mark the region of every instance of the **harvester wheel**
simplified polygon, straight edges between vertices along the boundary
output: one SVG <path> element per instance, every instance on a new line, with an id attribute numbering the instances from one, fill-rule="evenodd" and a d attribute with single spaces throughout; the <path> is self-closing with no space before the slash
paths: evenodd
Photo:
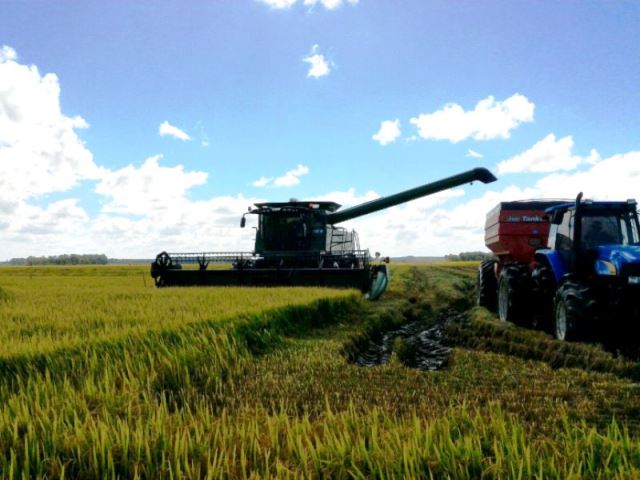
<path id="1" fill-rule="evenodd" d="M 536 263 L 531 275 L 532 283 L 533 300 L 532 304 L 533 310 L 533 314 L 531 320 L 531 327 L 537 329 L 553 333 L 554 295 L 556 288 L 556 282 L 552 272 L 548 265 L 541 263 Z"/>
<path id="2" fill-rule="evenodd" d="M 170 268 L 172 265 L 172 260 L 168 253 L 164 251 L 159 254 L 158 254 L 156 258 L 156 262 L 159 267 L 166 268 Z"/>
<path id="3" fill-rule="evenodd" d="M 495 313 L 497 308 L 497 290 L 498 282 L 495 273 L 496 260 L 485 260 L 479 266 L 477 278 L 477 305 L 482 306 Z"/>
<path id="4" fill-rule="evenodd" d="M 595 311 L 595 300 L 588 287 L 574 281 L 567 281 L 558 288 L 555 296 L 553 322 L 553 334 L 556 339 L 571 341 L 580 338 L 587 329 L 588 323 L 590 322 Z"/>
<path id="5" fill-rule="evenodd" d="M 520 325 L 527 325 L 529 317 L 528 306 L 528 292 L 530 285 L 530 277 L 528 269 L 526 265 L 514 264 L 504 266 L 501 272 L 498 281 L 498 315 L 501 321 L 514 323 Z"/>

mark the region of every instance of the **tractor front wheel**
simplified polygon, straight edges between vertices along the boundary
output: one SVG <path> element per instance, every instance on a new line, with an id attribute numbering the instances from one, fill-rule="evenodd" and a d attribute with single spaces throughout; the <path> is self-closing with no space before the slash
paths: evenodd
<path id="1" fill-rule="evenodd" d="M 571 341 L 579 339 L 587 329 L 588 324 L 593 320 L 592 316 L 595 309 L 595 301 L 592 296 L 590 290 L 577 282 L 567 281 L 560 286 L 557 291 L 555 296 L 553 318 L 553 326 L 552 333 L 557 340 Z"/>
<path id="2" fill-rule="evenodd" d="M 530 278 L 529 271 L 526 265 L 512 264 L 504 267 L 501 272 L 498 281 L 498 315 L 501 321 L 514 323 L 520 325 L 525 325 L 528 323 L 529 313 L 528 303 L 529 297 L 528 293 L 530 285 Z"/>

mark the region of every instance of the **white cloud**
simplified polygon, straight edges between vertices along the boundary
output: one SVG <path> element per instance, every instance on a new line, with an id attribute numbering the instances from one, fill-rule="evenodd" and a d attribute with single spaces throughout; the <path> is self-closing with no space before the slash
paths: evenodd
<path id="1" fill-rule="evenodd" d="M 533 121 L 535 105 L 524 96 L 519 94 L 515 94 L 503 101 L 497 101 L 491 96 L 479 101 L 473 110 L 465 111 L 460 105 L 452 103 L 446 105 L 441 109 L 429 114 L 421 114 L 417 117 L 411 118 L 410 122 L 417 127 L 418 133 L 423 139 L 440 140 L 448 140 L 454 143 L 471 138 L 478 140 L 487 140 L 499 138 L 509 138 L 512 130 L 522 123 Z"/>
<path id="2" fill-rule="evenodd" d="M 360 0 L 303 0 L 303 4 L 311 8 L 315 7 L 315 5 L 320 4 L 328 10 L 334 10 L 341 6 L 345 3 L 353 5 L 357 4 Z M 267 5 L 275 9 L 286 9 L 290 8 L 297 3 L 297 0 L 258 0 L 259 2 Z"/>
<path id="3" fill-rule="evenodd" d="M 19 208 L 19 215 L 16 215 L 16 221 L 12 223 L 13 230 L 21 234 L 30 234 L 39 235 L 66 234 L 73 231 L 80 231 L 85 228 L 89 218 L 88 214 L 78 205 L 78 199 L 73 198 L 50 203 L 45 208 L 23 204 Z"/>
<path id="4" fill-rule="evenodd" d="M 357 195 L 355 189 L 353 187 L 345 191 L 336 191 L 321 195 L 317 195 L 312 198 L 312 200 L 323 201 L 332 201 L 341 205 L 343 209 L 352 206 L 380 198 L 379 194 L 372 190 L 367 191 L 362 195 Z"/>
<path id="5" fill-rule="evenodd" d="M 312 46 L 311 53 L 306 57 L 304 57 L 302 61 L 310 65 L 309 69 L 307 73 L 307 77 L 312 77 L 317 79 L 328 75 L 331 71 L 330 65 L 322 54 L 318 53 L 319 51 L 319 47 L 317 44 Z"/>
<path id="6" fill-rule="evenodd" d="M 95 188 L 95 192 L 111 199 L 103 206 L 103 213 L 111 212 L 143 215 L 152 211 L 169 210 L 172 206 L 184 203 L 187 190 L 195 186 L 205 184 L 208 176 L 205 172 L 185 172 L 182 165 L 171 167 L 163 167 L 159 165 L 160 155 L 147 158 L 139 169 L 131 165 L 118 170 L 105 172 Z"/>
<path id="7" fill-rule="evenodd" d="M 282 9 L 289 8 L 295 4 L 297 0 L 257 0 L 261 3 L 263 3 L 275 9 Z"/>
<path id="8" fill-rule="evenodd" d="M 252 182 L 252 186 L 259 187 L 271 186 L 278 187 L 287 187 L 296 185 L 300 183 L 300 177 L 309 173 L 309 169 L 307 165 L 299 164 L 293 169 L 288 171 L 283 175 L 274 179 L 271 177 L 262 177 L 259 179 Z"/>
<path id="9" fill-rule="evenodd" d="M 41 75 L 36 66 L 23 65 L 16 62 L 17 55 L 11 47 L 4 46 L 0 51 L 0 209 L 16 208 L 22 201 L 50 193 L 66 191 L 77 185 L 81 180 L 98 178 L 101 170 L 94 162 L 92 154 L 77 135 L 76 129 L 88 128 L 87 122 L 79 116 L 71 117 L 64 115 L 60 108 L 60 88 L 57 76 L 52 74 Z"/>
<path id="10" fill-rule="evenodd" d="M 359 0 L 346 0 L 346 2 L 342 0 L 304 0 L 304 6 L 314 7 L 318 3 L 323 5 L 326 9 L 330 10 L 334 10 L 343 5 L 343 3 L 347 3 L 353 5 L 357 4 Z"/>
<path id="11" fill-rule="evenodd" d="M 578 192 L 583 191 L 586 198 L 591 198 L 597 200 L 622 200 L 639 197 L 638 185 L 640 184 L 640 151 L 633 151 L 628 153 L 615 155 L 590 165 L 587 170 L 570 173 L 553 173 L 539 180 L 535 186 L 542 195 L 550 197 L 555 196 L 574 198 Z"/>
<path id="12" fill-rule="evenodd" d="M 168 136 L 184 141 L 190 141 L 191 138 L 186 132 L 175 126 L 170 124 L 168 121 L 164 121 L 159 127 L 159 131 L 158 132 L 160 136 Z"/>
<path id="13" fill-rule="evenodd" d="M 549 134 L 543 139 L 539 141 L 528 150 L 509 159 L 502 161 L 498 164 L 498 174 L 524 172 L 552 172 L 562 170 L 572 170 L 585 163 L 595 164 L 600 158 L 596 150 L 591 150 L 589 157 L 581 157 L 572 153 L 574 143 L 571 135 L 557 140 L 554 134 Z"/>
<path id="14" fill-rule="evenodd" d="M 273 177 L 261 177 L 261 178 L 251 183 L 255 187 L 263 187 L 269 184 L 273 179 Z"/>
<path id="15" fill-rule="evenodd" d="M 300 177 L 309 173 L 309 168 L 303 164 L 299 164 L 296 168 L 287 172 L 282 176 L 278 177 L 273 181 L 273 185 L 277 187 L 283 187 L 296 185 L 300 183 Z"/>
<path id="16" fill-rule="evenodd" d="M 9 46 L 3 45 L 0 49 L 0 63 L 9 61 L 13 61 L 17 60 L 17 54 L 15 50 Z"/>
<path id="17" fill-rule="evenodd" d="M 399 118 L 395 120 L 387 120 L 382 122 L 380 128 L 378 132 L 372 136 L 372 139 L 376 141 L 381 145 L 386 145 L 395 141 L 401 134 L 400 127 L 400 123 Z"/>
<path id="18" fill-rule="evenodd" d="M 483 158 L 484 156 L 484 155 L 474 150 L 470 149 L 469 148 L 465 156 L 467 157 L 474 158 Z"/>
<path id="19" fill-rule="evenodd" d="M 64 116 L 60 108 L 60 85 L 55 74 L 41 75 L 36 67 L 18 64 L 16 52 L 4 46 L 0 50 L 0 259 L 20 256 L 71 253 L 105 253 L 111 256 L 129 258 L 149 258 L 162 249 L 185 250 L 252 249 L 253 229 L 239 229 L 239 218 L 249 205 L 261 200 L 242 197 L 219 197 L 196 201 L 189 199 L 189 189 L 207 182 L 207 173 L 186 171 L 182 165 L 164 167 L 159 164 L 160 156 L 148 158 L 140 167 L 128 166 L 113 172 L 95 164 L 92 156 L 76 133 L 77 129 L 89 127 L 84 118 Z M 98 216 L 90 216 L 82 207 L 79 198 L 68 198 L 47 203 L 46 194 L 66 191 L 88 179 L 99 180 L 94 190 L 105 199 Z"/>

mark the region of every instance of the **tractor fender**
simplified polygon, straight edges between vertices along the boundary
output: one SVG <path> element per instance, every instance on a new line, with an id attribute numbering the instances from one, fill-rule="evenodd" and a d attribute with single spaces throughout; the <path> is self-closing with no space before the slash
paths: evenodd
<path id="1" fill-rule="evenodd" d="M 552 271 L 556 282 L 556 285 L 560 285 L 562 277 L 567 273 L 567 269 L 564 261 L 562 257 L 558 251 L 549 249 L 542 249 L 535 252 L 535 259 L 539 261 L 544 261 L 548 264 Z"/>

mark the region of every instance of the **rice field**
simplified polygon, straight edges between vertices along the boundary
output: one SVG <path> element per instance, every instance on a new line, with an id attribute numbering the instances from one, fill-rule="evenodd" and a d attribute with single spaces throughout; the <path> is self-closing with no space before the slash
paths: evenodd
<path id="1" fill-rule="evenodd" d="M 393 267 L 393 287 L 380 303 L 364 303 L 357 292 L 306 288 L 192 288 L 154 289 L 146 267 L 9 267 L 0 269 L 0 478 L 636 478 L 640 476 L 639 389 L 629 372 L 635 367 L 591 346 L 559 345 L 540 334 L 498 324 L 484 312 L 472 308 L 470 324 L 453 332 L 459 340 L 446 369 L 429 373 L 406 367 L 395 353 L 387 364 L 367 369 L 349 363 L 344 349 L 363 335 L 413 316 L 429 320 L 448 308 L 469 309 L 472 305 L 475 263 Z M 593 359 L 563 364 L 568 357 Z"/>

